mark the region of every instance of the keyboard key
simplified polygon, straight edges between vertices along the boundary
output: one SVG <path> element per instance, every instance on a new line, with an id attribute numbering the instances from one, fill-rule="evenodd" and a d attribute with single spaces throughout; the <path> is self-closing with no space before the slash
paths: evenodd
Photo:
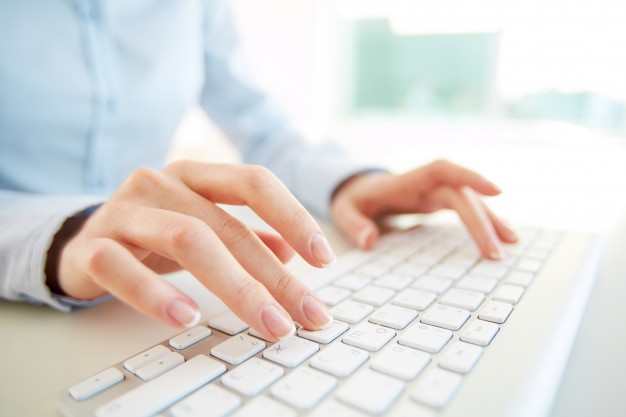
<path id="1" fill-rule="evenodd" d="M 486 261 L 483 260 L 472 269 L 471 273 L 477 275 L 500 279 L 505 276 L 508 270 L 508 266 L 504 265 L 504 264 Z"/>
<path id="2" fill-rule="evenodd" d="M 198 355 L 183 364 L 159 377 L 136 388 L 96 409 L 95 417 L 145 417 L 156 413 L 166 408 L 217 377 L 226 371 L 226 367 L 221 363 L 204 355 Z"/>
<path id="3" fill-rule="evenodd" d="M 437 264 L 446 256 L 446 252 L 432 251 L 426 252 L 420 252 L 416 254 L 409 257 L 407 261 L 425 265 L 431 267 L 436 264 Z"/>
<path id="4" fill-rule="evenodd" d="M 391 269 L 390 266 L 383 263 L 369 262 L 363 265 L 362 265 L 354 270 L 354 272 L 360 274 L 368 276 L 375 278 L 380 276 L 386 273 Z"/>
<path id="5" fill-rule="evenodd" d="M 428 275 L 423 277 L 419 278 L 412 284 L 412 288 L 418 289 L 431 292 L 438 294 L 441 294 L 448 290 L 452 284 L 452 280 L 441 278 L 429 276 Z"/>
<path id="6" fill-rule="evenodd" d="M 264 396 L 258 397 L 249 402 L 234 414 L 230 417 L 297 417 L 297 413 L 292 409 L 274 400 Z"/>
<path id="7" fill-rule="evenodd" d="M 68 391 L 71 397 L 78 401 L 81 401 L 89 398 L 100 392 L 101 392 L 123 380 L 125 376 L 118 369 L 111 367 L 70 387 Z"/>
<path id="8" fill-rule="evenodd" d="M 331 309 L 331 312 L 334 318 L 351 324 L 356 324 L 369 315 L 375 309 L 370 305 L 361 303 L 350 300 L 347 300 Z"/>
<path id="9" fill-rule="evenodd" d="M 172 417 L 225 417 L 236 409 L 241 405 L 241 399 L 235 395 L 217 386 L 210 384 L 202 388 L 172 407 L 169 412 Z"/>
<path id="10" fill-rule="evenodd" d="M 334 378 L 313 369 L 306 367 L 301 367 L 292 372 L 272 386 L 270 391 L 273 396 L 290 405 L 299 409 L 309 409 L 313 407 L 335 388 L 337 383 Z"/>
<path id="11" fill-rule="evenodd" d="M 533 280 L 535 275 L 533 273 L 524 271 L 512 271 L 507 277 L 505 282 L 512 285 L 518 285 L 523 287 L 527 287 L 531 284 Z"/>
<path id="12" fill-rule="evenodd" d="M 378 286 L 388 288 L 396 291 L 401 290 L 405 288 L 410 284 L 411 284 L 414 278 L 408 275 L 390 272 L 377 279 L 374 284 Z"/>
<path id="13" fill-rule="evenodd" d="M 249 326 L 237 316 L 233 312 L 228 311 L 217 316 L 208 321 L 208 325 L 213 328 L 221 331 L 227 334 L 231 335 L 235 335 L 249 328 Z"/>
<path id="14" fill-rule="evenodd" d="M 457 280 L 463 276 L 466 272 L 466 268 L 461 266 L 449 264 L 441 264 L 433 267 L 428 273 L 430 275 L 453 280 Z"/>
<path id="15" fill-rule="evenodd" d="M 473 266 L 479 261 L 481 257 L 479 252 L 475 250 L 471 251 L 461 251 L 457 252 L 446 258 L 443 264 L 454 265 L 465 268 L 465 271 Z"/>
<path id="16" fill-rule="evenodd" d="M 390 289 L 371 285 L 362 289 L 354 294 L 352 298 L 356 301 L 361 302 L 375 306 L 379 306 L 382 305 L 395 295 L 395 291 Z"/>
<path id="17" fill-rule="evenodd" d="M 399 330 L 404 328 L 412 321 L 416 318 L 418 314 L 417 311 L 411 309 L 389 304 L 391 305 L 386 305 L 377 310 L 374 314 L 370 316 L 369 321 L 372 323 L 377 324 Z"/>
<path id="18" fill-rule="evenodd" d="M 431 353 L 436 353 L 440 351 L 452 337 L 452 332 L 447 330 L 425 324 L 415 323 L 406 330 L 399 338 L 398 343 L 424 351 Z"/>
<path id="19" fill-rule="evenodd" d="M 433 409 L 424 406 L 416 403 L 412 401 L 404 401 L 399 404 L 393 409 L 393 417 L 437 417 L 437 415 Z"/>
<path id="20" fill-rule="evenodd" d="M 551 251 L 551 249 L 542 247 L 532 247 L 524 253 L 524 257 L 527 258 L 536 260 L 541 261 L 543 261 L 547 259 Z"/>
<path id="21" fill-rule="evenodd" d="M 404 290 L 397 295 L 391 302 L 393 304 L 412 309 L 422 311 L 429 307 L 436 298 L 436 294 L 429 292 L 410 288 Z"/>
<path id="22" fill-rule="evenodd" d="M 249 396 L 256 395 L 284 375 L 284 369 L 269 362 L 258 358 L 253 358 L 233 369 L 222 377 L 222 383 L 226 386 L 235 390 L 242 394 Z"/>
<path id="23" fill-rule="evenodd" d="M 319 346 L 317 344 L 296 336 L 292 336 L 284 340 L 279 341 L 264 351 L 263 357 L 286 367 L 296 367 L 307 359 L 319 350 Z"/>
<path id="24" fill-rule="evenodd" d="M 184 363 L 184 357 L 180 354 L 176 352 L 171 352 L 170 354 L 154 361 L 137 370 L 136 375 L 145 381 L 151 380 L 183 363 Z"/>
<path id="25" fill-rule="evenodd" d="M 504 284 L 496 292 L 493 297 L 494 300 L 499 301 L 506 302 L 512 304 L 517 304 L 519 300 L 520 300 L 524 293 L 524 288 L 519 286 L 513 285 L 508 285 Z"/>
<path id="26" fill-rule="evenodd" d="M 514 308 L 511 304 L 497 301 L 490 301 L 482 310 L 479 315 L 480 319 L 500 324 L 505 322 L 508 317 Z"/>
<path id="27" fill-rule="evenodd" d="M 375 370 L 404 380 L 412 380 L 420 373 L 429 362 L 431 358 L 429 354 L 423 352 L 415 349 L 397 344 L 393 344 L 388 346 L 378 354 L 369 367 Z"/>
<path id="28" fill-rule="evenodd" d="M 468 275 L 460 280 L 456 285 L 456 287 L 468 290 L 480 292 L 484 294 L 490 294 L 496 286 L 498 282 L 496 278 L 485 277 L 473 275 Z"/>
<path id="29" fill-rule="evenodd" d="M 125 361 L 124 366 L 129 372 L 135 373 L 140 368 L 154 361 L 170 354 L 171 350 L 166 347 L 162 345 L 157 345 L 150 349 Z"/>
<path id="30" fill-rule="evenodd" d="M 195 328 L 189 329 L 182 333 L 174 337 L 169 340 L 169 345 L 174 348 L 180 350 L 184 349 L 208 337 L 212 334 L 211 330 L 205 326 L 196 326 Z"/>
<path id="31" fill-rule="evenodd" d="M 315 368 L 326 372 L 338 377 L 346 377 L 350 375 L 364 363 L 369 358 L 369 354 L 365 351 L 342 343 L 335 343 L 320 352 L 312 358 L 310 365 Z"/>
<path id="32" fill-rule="evenodd" d="M 412 398 L 422 404 L 435 408 L 440 408 L 446 405 L 450 400 L 459 387 L 462 381 L 462 377 L 458 374 L 438 369 L 433 370 L 418 380 L 414 388 L 411 393 Z"/>
<path id="33" fill-rule="evenodd" d="M 538 273 L 542 266 L 542 262 L 535 259 L 526 258 L 522 258 L 514 267 L 515 270 L 519 270 L 534 273 Z"/>
<path id="34" fill-rule="evenodd" d="M 478 346 L 460 341 L 455 343 L 448 349 L 440 360 L 438 364 L 441 367 L 458 373 L 465 374 L 469 372 L 474 366 L 482 354 L 482 349 Z"/>
<path id="35" fill-rule="evenodd" d="M 390 267 L 393 267 L 401 263 L 405 260 L 406 256 L 400 253 L 391 250 L 387 252 L 377 256 L 376 258 L 376 262 L 386 265 Z"/>
<path id="36" fill-rule="evenodd" d="M 424 323 L 451 330 L 456 330 L 460 329 L 470 316 L 469 311 L 460 308 L 447 306 L 442 304 L 436 304 L 423 314 L 421 320 Z"/>
<path id="37" fill-rule="evenodd" d="M 262 341 L 245 334 L 239 334 L 228 339 L 212 348 L 211 353 L 212 355 L 233 365 L 237 365 L 243 362 L 264 349 L 267 345 Z"/>
<path id="38" fill-rule="evenodd" d="M 320 330 L 315 331 L 311 331 L 303 329 L 298 331 L 298 335 L 303 338 L 319 343 L 328 344 L 334 340 L 350 328 L 347 324 L 340 321 L 334 321 L 328 328 Z"/>
<path id="39" fill-rule="evenodd" d="M 358 325 L 347 333 L 342 340 L 344 343 L 374 352 L 379 350 L 397 334 L 393 330 L 380 326 L 365 322 Z"/>
<path id="40" fill-rule="evenodd" d="M 365 415 L 351 407 L 349 407 L 331 399 L 326 401 L 318 407 L 310 414 L 308 414 L 308 417 L 365 417 Z"/>
<path id="41" fill-rule="evenodd" d="M 335 287 L 329 285 L 317 291 L 316 294 L 320 300 L 329 306 L 334 306 L 336 305 L 351 295 L 351 291 L 344 288 Z"/>
<path id="42" fill-rule="evenodd" d="M 368 413 L 375 414 L 381 414 L 387 410 L 392 405 L 402 392 L 404 388 L 404 384 L 397 380 L 388 376 L 372 371 L 368 369 L 364 369 L 348 380 L 345 383 L 337 392 L 337 398 L 341 401 L 351 405 L 356 408 Z"/>
<path id="43" fill-rule="evenodd" d="M 333 282 L 334 285 L 351 290 L 352 291 L 357 291 L 368 285 L 372 280 L 372 278 L 368 276 L 354 273 L 349 273 L 339 278 Z"/>
<path id="44" fill-rule="evenodd" d="M 429 269 L 429 265 L 420 264 L 415 262 L 407 262 L 400 264 L 393 268 L 393 272 L 401 274 L 410 276 L 416 278 L 422 276 Z"/>
<path id="45" fill-rule="evenodd" d="M 476 320 L 464 329 L 460 337 L 462 341 L 481 346 L 487 346 L 499 330 L 499 326 L 497 324 L 481 320 Z"/>
<path id="46" fill-rule="evenodd" d="M 440 298 L 440 303 L 453 307 L 456 307 L 471 311 L 475 310 L 481 305 L 485 298 L 483 293 L 457 288 L 452 288 Z"/>

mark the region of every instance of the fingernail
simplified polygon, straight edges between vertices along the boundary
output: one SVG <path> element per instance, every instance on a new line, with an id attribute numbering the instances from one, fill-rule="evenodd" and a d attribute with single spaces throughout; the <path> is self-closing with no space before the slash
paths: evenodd
<path id="1" fill-rule="evenodd" d="M 303 300 L 303 311 L 308 320 L 315 324 L 319 329 L 326 329 L 332 324 L 333 320 L 332 316 L 325 305 L 321 301 L 310 295 L 306 295 Z"/>
<path id="2" fill-rule="evenodd" d="M 489 254 L 490 258 L 493 260 L 498 261 L 503 260 L 505 256 L 504 251 L 499 245 L 494 244 Z"/>
<path id="3" fill-rule="evenodd" d="M 488 181 L 488 183 L 494 191 L 499 192 L 497 193 L 502 193 L 502 189 L 498 186 L 492 182 Z"/>
<path id="4" fill-rule="evenodd" d="M 192 306 L 187 302 L 183 300 L 178 299 L 171 302 L 167 310 L 168 315 L 175 321 L 182 325 L 186 327 L 192 327 L 197 325 L 201 319 L 201 315 L 200 311 Z"/>
<path id="5" fill-rule="evenodd" d="M 359 233 L 357 239 L 357 244 L 359 248 L 363 248 L 367 247 L 367 244 L 369 239 L 373 232 L 373 230 L 369 227 L 364 227 Z"/>
<path id="6" fill-rule="evenodd" d="M 320 233 L 316 233 L 313 237 L 311 241 L 310 247 L 312 253 L 321 264 L 325 267 L 329 267 L 336 262 L 336 257 L 330 245 L 326 239 Z"/>
<path id="7" fill-rule="evenodd" d="M 269 332 L 271 332 L 274 337 L 280 340 L 294 335 L 296 331 L 295 325 L 294 324 L 290 317 L 289 317 L 275 306 L 273 305 L 266 305 L 262 312 L 262 321 Z"/>
<path id="8" fill-rule="evenodd" d="M 518 235 L 515 232 L 511 227 L 506 224 L 504 224 L 504 225 L 509 236 L 509 239 L 515 242 L 517 242 L 519 239 Z"/>
<path id="9" fill-rule="evenodd" d="M 501 254 L 497 251 L 491 251 L 490 254 L 490 259 L 497 261 L 503 260 Z"/>

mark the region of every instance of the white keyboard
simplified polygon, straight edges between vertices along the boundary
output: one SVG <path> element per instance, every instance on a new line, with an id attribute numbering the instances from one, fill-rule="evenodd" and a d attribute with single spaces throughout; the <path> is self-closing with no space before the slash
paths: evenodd
<path id="1" fill-rule="evenodd" d="M 368 415 L 429 416 L 454 412 L 457 400 L 473 399 L 475 409 L 501 413 L 508 408 L 481 407 L 503 383 L 521 391 L 516 384 L 523 376 L 532 384 L 530 377 L 510 364 L 535 359 L 533 333 L 527 331 L 538 313 L 547 321 L 536 328 L 553 322 L 546 312 L 572 303 L 532 291 L 573 291 L 581 268 L 573 268 L 567 281 L 543 270 L 556 250 L 563 245 L 561 259 L 548 269 L 558 270 L 558 264 L 569 257 L 571 264 L 589 265 L 582 258 L 589 257 L 593 246 L 589 237 L 577 237 L 561 246 L 566 234 L 552 231 L 521 230 L 519 244 L 506 246 L 506 259 L 501 262 L 485 261 L 462 228 L 424 226 L 385 237 L 374 252 L 355 251 L 342 258 L 337 268 L 321 271 L 305 282 L 316 286 L 316 293 L 330 308 L 336 321 L 328 328 L 315 332 L 299 329 L 296 335 L 278 343 L 269 343 L 229 311 L 173 337 L 64 390 L 58 398 L 59 409 L 67 416 L 132 417 L 159 415 L 178 417 L 204 416 L 276 417 L 304 415 L 319 417 L 348 417 Z M 549 337 L 540 335 L 546 348 L 550 346 Z M 584 296 L 574 305 L 582 312 Z M 566 361 L 569 344 L 560 351 Z M 511 322 L 519 315 L 517 330 Z M 524 359 L 525 343 L 529 358 Z"/>

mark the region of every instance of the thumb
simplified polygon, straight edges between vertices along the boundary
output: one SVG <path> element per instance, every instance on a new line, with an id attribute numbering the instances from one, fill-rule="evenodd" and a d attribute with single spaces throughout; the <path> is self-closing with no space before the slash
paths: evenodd
<path id="1" fill-rule="evenodd" d="M 380 234 L 379 228 L 373 220 L 361 212 L 357 207 L 352 204 L 347 202 L 335 205 L 334 218 L 337 225 L 348 238 L 360 249 L 371 249 L 374 245 Z"/>

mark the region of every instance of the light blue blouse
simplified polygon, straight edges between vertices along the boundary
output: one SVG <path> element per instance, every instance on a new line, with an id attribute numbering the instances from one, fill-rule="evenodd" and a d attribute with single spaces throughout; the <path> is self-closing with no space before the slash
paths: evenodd
<path id="1" fill-rule="evenodd" d="M 162 169 L 172 135 L 183 115 L 190 107 L 200 105 L 237 147 L 246 163 L 262 164 L 272 169 L 300 200 L 318 215 L 326 215 L 332 190 L 344 179 L 365 168 L 348 158 L 333 145 L 312 146 L 293 129 L 273 104 L 250 83 L 246 76 L 248 70 L 238 51 L 237 42 L 226 1 L 220 0 L 0 0 L 0 229 L 0 297 L 33 300 L 64 308 L 48 291 L 43 273 L 46 252 L 52 238 L 66 217 L 95 202 L 102 201 L 135 169 L 142 166 Z"/>

